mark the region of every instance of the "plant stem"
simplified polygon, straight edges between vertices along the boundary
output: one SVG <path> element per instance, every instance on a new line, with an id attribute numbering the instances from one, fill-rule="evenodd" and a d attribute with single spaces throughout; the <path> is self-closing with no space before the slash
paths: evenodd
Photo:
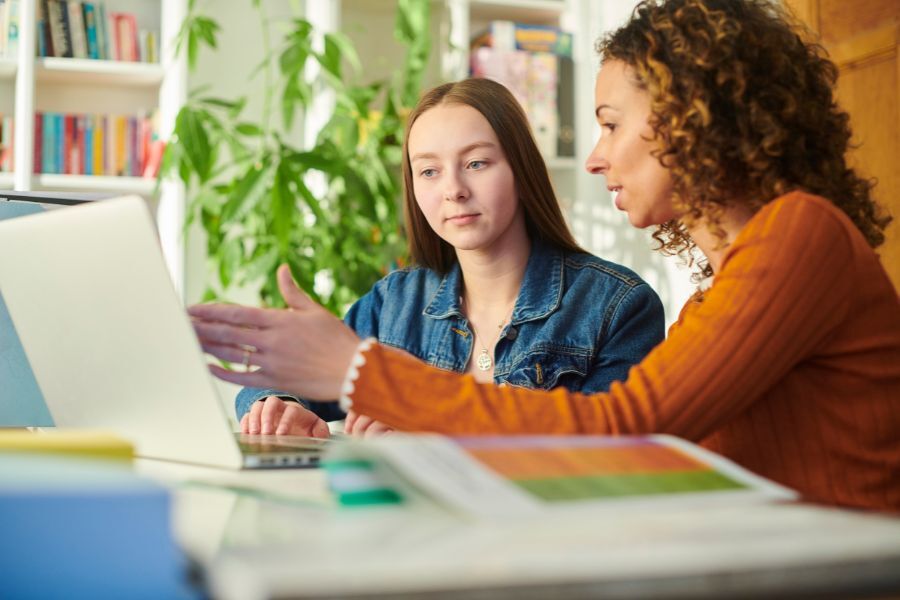
<path id="1" fill-rule="evenodd" d="M 264 153 L 269 144 L 271 132 L 271 106 L 273 94 L 272 77 L 272 60 L 271 51 L 270 28 L 263 4 L 264 3 L 260 2 L 258 8 L 260 16 L 260 23 L 263 43 L 264 55 L 266 57 L 264 93 L 262 120 L 262 126 L 263 134 L 259 151 L 260 158 Z"/>

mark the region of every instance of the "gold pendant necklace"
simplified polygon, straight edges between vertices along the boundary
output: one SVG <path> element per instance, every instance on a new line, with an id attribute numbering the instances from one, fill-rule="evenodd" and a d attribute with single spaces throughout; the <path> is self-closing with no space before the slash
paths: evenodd
<path id="1" fill-rule="evenodd" d="M 486 344 L 481 343 L 481 349 L 476 359 L 476 365 L 479 370 L 483 372 L 490 371 L 493 367 L 493 360 Z M 500 334 L 507 320 L 503 320 L 498 326 L 498 331 L 494 341 L 494 346 L 499 340 Z M 470 320 L 469 325 L 471 326 L 474 336 L 474 338 L 480 341 L 483 339 L 478 333 L 473 323 Z M 463 298 L 460 296 L 460 303 L 463 304 Z"/>

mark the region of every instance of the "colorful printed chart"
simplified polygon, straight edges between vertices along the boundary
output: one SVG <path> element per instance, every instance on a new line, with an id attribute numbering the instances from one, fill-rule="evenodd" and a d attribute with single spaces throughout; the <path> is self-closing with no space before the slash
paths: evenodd
<path id="1" fill-rule="evenodd" d="M 605 498 L 744 489 L 748 486 L 730 477 L 710 464 L 660 440 L 641 437 L 548 437 L 498 438 L 463 438 L 456 440 L 466 452 L 485 466 L 517 486 L 546 502 L 561 502 Z"/>

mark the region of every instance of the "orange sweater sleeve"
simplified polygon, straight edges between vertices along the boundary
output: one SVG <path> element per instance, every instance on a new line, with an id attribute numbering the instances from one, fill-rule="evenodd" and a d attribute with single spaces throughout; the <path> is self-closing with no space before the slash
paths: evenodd
<path id="1" fill-rule="evenodd" d="M 853 250 L 845 224 L 818 199 L 794 193 L 804 201 L 772 202 L 750 220 L 728 251 L 714 283 L 702 302 L 692 302 L 684 311 L 678 327 L 638 365 L 632 368 L 625 383 L 614 383 L 608 393 L 587 396 L 560 389 L 548 392 L 479 384 L 470 376 L 459 376 L 427 366 L 391 350 L 376 346 L 367 353 L 352 396 L 355 410 L 400 429 L 419 429 L 450 433 L 633 433 L 664 432 L 700 441 L 763 395 L 814 348 L 842 319 L 848 308 Z"/>

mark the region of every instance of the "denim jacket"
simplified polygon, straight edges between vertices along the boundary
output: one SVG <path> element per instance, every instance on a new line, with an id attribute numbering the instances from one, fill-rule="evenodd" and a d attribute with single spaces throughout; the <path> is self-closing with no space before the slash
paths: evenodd
<path id="1" fill-rule="evenodd" d="M 546 390 L 560 386 L 586 393 L 605 391 L 613 381 L 624 380 L 630 367 L 638 362 L 664 338 L 664 310 L 656 293 L 631 270 L 588 254 L 570 254 L 535 240 L 511 319 L 501 332 L 494 351 L 494 383 Z M 475 349 L 472 332 L 460 306 L 462 275 L 458 263 L 444 277 L 427 268 L 400 269 L 386 276 L 350 308 L 344 320 L 361 338 L 374 337 L 382 344 L 399 348 L 436 367 L 463 373 Z M 235 408 L 239 419 L 255 401 L 271 395 L 300 399 L 272 390 L 246 388 L 237 395 Z M 345 417 L 334 403 L 300 401 L 327 421 Z"/>

